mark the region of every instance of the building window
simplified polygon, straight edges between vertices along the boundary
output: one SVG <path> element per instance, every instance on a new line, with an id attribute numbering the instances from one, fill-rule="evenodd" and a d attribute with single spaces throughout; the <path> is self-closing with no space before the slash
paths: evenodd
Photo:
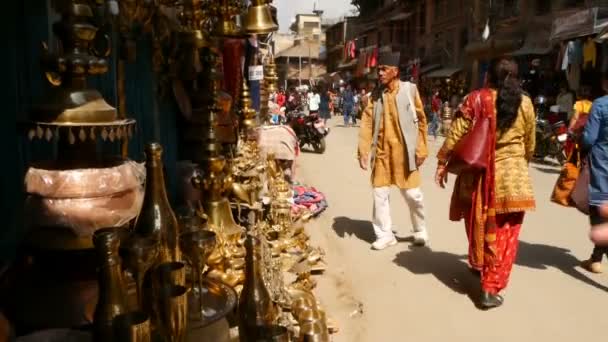
<path id="1" fill-rule="evenodd" d="M 562 3 L 562 7 L 564 8 L 568 8 L 581 6 L 585 5 L 585 0 L 563 0 Z"/>
<path id="2" fill-rule="evenodd" d="M 304 22 L 303 27 L 306 29 L 312 29 L 319 28 L 319 22 Z"/>
<path id="3" fill-rule="evenodd" d="M 426 33 L 426 4 L 424 3 L 422 4 L 421 4 L 419 8 L 420 8 L 419 13 L 420 14 L 419 19 L 419 28 L 418 32 L 423 33 L 423 34 Z"/>
<path id="4" fill-rule="evenodd" d="M 536 5 L 536 13 L 537 15 L 541 15 L 548 14 L 551 10 L 552 1 L 550 0 L 537 0 Z"/>
<path id="5" fill-rule="evenodd" d="M 505 19 L 514 17 L 519 15 L 519 0 L 494 0 L 493 5 L 492 12 L 499 18 Z"/>
<path id="6" fill-rule="evenodd" d="M 435 19 L 438 19 L 443 17 L 444 8 L 444 4 L 445 4 L 443 0 L 435 0 L 434 3 L 434 14 Z"/>
<path id="7" fill-rule="evenodd" d="M 460 42 L 461 48 L 465 48 L 469 41 L 469 37 L 467 28 L 463 28 L 460 33 Z"/>

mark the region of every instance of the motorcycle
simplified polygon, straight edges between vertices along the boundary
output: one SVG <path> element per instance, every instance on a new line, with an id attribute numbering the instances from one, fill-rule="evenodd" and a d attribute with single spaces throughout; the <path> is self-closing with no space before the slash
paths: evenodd
<path id="1" fill-rule="evenodd" d="M 325 137 L 329 133 L 329 129 L 325 127 L 324 121 L 316 114 L 306 115 L 300 111 L 295 112 L 290 112 L 287 116 L 288 125 L 294 130 L 298 139 L 300 147 L 301 148 L 306 145 L 310 145 L 316 153 L 321 154 L 325 152 L 326 146 Z"/>
<path id="2" fill-rule="evenodd" d="M 565 145 L 568 139 L 568 131 L 566 123 L 563 121 L 559 112 L 559 106 L 552 106 L 548 112 L 542 97 L 540 95 L 536 102 L 536 140 L 535 157 L 543 161 L 547 156 L 556 159 L 560 165 L 563 165 L 567 159 L 565 150 Z"/>

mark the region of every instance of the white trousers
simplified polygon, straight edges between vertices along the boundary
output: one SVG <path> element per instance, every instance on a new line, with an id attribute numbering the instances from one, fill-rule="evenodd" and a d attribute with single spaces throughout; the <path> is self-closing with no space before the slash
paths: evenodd
<path id="1" fill-rule="evenodd" d="M 374 200 L 373 227 L 377 239 L 394 238 L 393 229 L 393 225 L 390 213 L 390 187 L 373 188 Z M 421 232 L 426 231 L 424 207 L 424 197 L 420 188 L 413 188 L 411 189 L 401 189 L 400 191 L 406 202 L 409 208 L 411 220 L 413 227 L 413 232 Z"/>

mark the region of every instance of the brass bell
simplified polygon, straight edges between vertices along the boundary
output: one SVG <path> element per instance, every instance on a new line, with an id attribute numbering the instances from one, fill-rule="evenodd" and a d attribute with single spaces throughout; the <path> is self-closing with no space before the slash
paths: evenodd
<path id="1" fill-rule="evenodd" d="M 250 34 L 263 34 L 273 32 L 278 30 L 278 25 L 274 22 L 271 11 L 265 0 L 252 0 L 252 3 L 248 9 L 244 22 L 245 31 Z"/>

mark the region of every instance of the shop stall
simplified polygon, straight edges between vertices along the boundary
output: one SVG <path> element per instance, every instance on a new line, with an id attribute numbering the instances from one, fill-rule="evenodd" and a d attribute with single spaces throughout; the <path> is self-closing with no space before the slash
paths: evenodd
<path id="1" fill-rule="evenodd" d="M 313 273 L 324 272 L 323 251 L 310 245 L 303 225 L 325 204 L 290 183 L 279 156 L 264 150 L 258 138 L 269 118 L 269 95 L 278 89 L 278 79 L 272 51 L 260 48 L 268 45 L 278 27 L 270 0 L 252 0 L 248 5 L 239 0 L 125 1 L 68 0 L 51 2 L 48 13 L 30 13 L 53 22 L 50 41 L 41 48 L 29 41 L 19 46 L 43 61 L 40 73 L 46 80 L 41 102 L 23 105 L 27 112 L 18 125 L 23 151 L 28 151 L 23 222 L 16 258 L 0 271 L 0 341 L 15 337 L 23 341 L 169 341 L 173 342 L 282 341 L 310 340 L 328 342 L 335 327 L 315 297 Z M 172 116 L 172 131 L 161 130 L 167 116 Z M 154 108 L 142 115 L 136 101 Z M 137 55 L 144 40 L 149 53 Z M 128 87 L 151 89 L 144 95 Z M 130 73 L 133 64 L 147 66 Z M 108 76 L 108 81 L 99 87 L 99 78 Z M 165 104 L 174 110 L 160 114 Z M 294 199 L 299 204 L 316 204 L 294 208 Z M 153 87 L 141 80 L 153 80 Z M 139 162 L 141 151 L 146 160 Z"/>

